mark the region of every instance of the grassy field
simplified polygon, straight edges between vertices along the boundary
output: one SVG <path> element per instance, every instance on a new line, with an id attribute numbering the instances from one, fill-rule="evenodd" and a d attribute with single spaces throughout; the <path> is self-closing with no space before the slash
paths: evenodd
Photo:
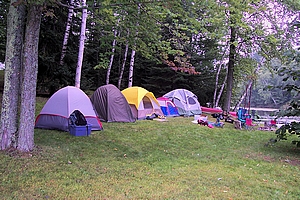
<path id="1" fill-rule="evenodd" d="M 299 156 L 300 150 L 294 147 L 290 141 L 280 142 L 273 146 L 265 146 L 269 139 L 276 137 L 273 131 L 247 131 L 234 129 L 232 124 L 226 123 L 224 128 L 210 128 L 191 123 L 193 118 L 177 118 L 170 118 L 165 122 L 147 120 L 134 123 L 103 123 L 104 131 L 95 131 L 88 137 L 74 137 L 65 132 L 36 129 L 35 134 L 36 150 L 29 154 L 19 154 L 13 151 L 0 153 L 0 174 L 1 180 L 0 187 L 1 199 L 125 199 L 266 199 L 300 199 L 299 178 L 300 173 Z M 45 99 L 38 99 L 37 112 L 41 109 Z"/>

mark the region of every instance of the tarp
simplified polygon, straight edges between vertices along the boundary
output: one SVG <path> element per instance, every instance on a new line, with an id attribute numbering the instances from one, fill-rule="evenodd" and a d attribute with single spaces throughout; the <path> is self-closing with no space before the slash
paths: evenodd
<path id="1" fill-rule="evenodd" d="M 99 87 L 95 92 L 94 92 L 90 99 L 101 121 L 110 122 L 135 122 L 135 119 L 133 115 L 130 107 L 126 99 L 119 89 L 115 86 L 111 84 L 110 84 Z"/>
<path id="2" fill-rule="evenodd" d="M 162 96 L 168 98 L 175 104 L 178 109 L 178 111 L 179 115 L 188 116 L 198 115 L 202 114 L 200 103 L 199 104 L 197 96 L 190 91 L 185 89 L 176 89 L 169 92 Z"/>
<path id="3" fill-rule="evenodd" d="M 162 111 L 164 115 L 168 117 L 172 117 L 179 116 L 178 110 L 176 106 L 170 99 L 163 97 L 158 97 L 157 100 L 160 105 Z"/>
<path id="4" fill-rule="evenodd" d="M 163 115 L 160 106 L 153 93 L 141 87 L 133 86 L 122 90 L 122 92 L 131 108 L 133 114 L 136 119 L 141 120 L 139 119 L 144 119 L 149 115 L 150 115 L 154 113 L 159 115 Z"/>
<path id="5" fill-rule="evenodd" d="M 69 117 L 74 110 L 78 110 L 84 115 L 89 125 L 90 123 L 92 127 L 91 130 L 103 130 L 102 125 L 94 110 L 91 102 L 89 97 L 80 89 L 76 87 L 72 86 L 68 86 L 59 90 L 52 95 L 48 100 L 37 117 L 35 124 L 35 128 L 52 129 L 62 130 L 65 131 L 69 131 Z"/>

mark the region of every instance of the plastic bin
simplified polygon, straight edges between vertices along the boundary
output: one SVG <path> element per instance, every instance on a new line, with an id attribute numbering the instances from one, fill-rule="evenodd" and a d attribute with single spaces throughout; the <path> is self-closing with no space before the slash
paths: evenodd
<path id="1" fill-rule="evenodd" d="M 91 126 L 92 128 L 91 124 L 87 124 L 86 126 L 79 126 L 73 125 L 69 125 L 69 131 L 71 135 L 76 136 L 89 136 L 91 133 Z"/>

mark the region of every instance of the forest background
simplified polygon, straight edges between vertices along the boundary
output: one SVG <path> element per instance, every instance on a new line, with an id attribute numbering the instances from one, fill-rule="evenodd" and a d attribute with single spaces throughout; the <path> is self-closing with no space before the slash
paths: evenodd
<path id="1" fill-rule="evenodd" d="M 291 94 L 284 92 L 278 87 L 282 85 L 282 76 L 276 74 L 284 61 L 283 56 L 299 44 L 298 33 L 294 25 L 300 20 L 299 3 L 268 1 L 261 2 L 235 1 L 222 2 L 208 1 L 107 1 L 87 1 L 88 14 L 86 26 L 86 35 L 81 78 L 81 90 L 96 90 L 99 86 L 109 83 L 118 86 L 121 90 L 128 87 L 130 65 L 134 65 L 133 80 L 133 85 L 143 87 L 152 92 L 158 97 L 174 89 L 183 88 L 190 90 L 197 95 L 202 106 L 209 102 L 214 106 L 222 106 L 226 96 L 228 69 L 231 56 L 234 63 L 232 67 L 233 74 L 231 106 L 250 104 L 254 107 L 266 107 L 279 108 L 291 99 Z M 74 80 L 78 63 L 78 52 L 80 36 L 82 10 L 81 1 L 50 1 L 43 9 L 39 42 L 37 95 L 50 95 L 62 87 L 69 85 L 74 85 Z M 4 62 L 5 56 L 6 23 L 9 1 L 5 0 L 0 2 L 1 15 L 0 28 L 0 61 Z M 68 41 L 65 45 L 65 53 L 62 59 L 63 44 L 70 8 L 74 8 L 70 23 Z M 232 36 L 233 28 L 236 34 Z"/>

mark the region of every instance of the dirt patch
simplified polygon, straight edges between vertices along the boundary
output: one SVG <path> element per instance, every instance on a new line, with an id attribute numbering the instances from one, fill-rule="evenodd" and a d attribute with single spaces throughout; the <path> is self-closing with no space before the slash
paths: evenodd
<path id="1" fill-rule="evenodd" d="M 300 168 L 300 160 L 296 159 L 292 158 L 294 159 L 288 157 L 286 158 L 282 158 L 278 159 L 278 160 L 268 155 L 264 155 L 261 153 L 257 154 L 246 154 L 245 157 L 251 159 L 255 159 L 257 158 L 262 159 L 267 162 L 275 162 L 279 160 L 280 162 L 288 164 L 295 166 L 299 166 Z"/>
<path id="2" fill-rule="evenodd" d="M 8 149 L 4 151 L 6 155 L 11 156 L 9 157 L 22 158 L 30 158 L 30 157 L 39 155 L 42 151 L 42 149 L 41 148 L 36 146 L 33 151 L 27 152 L 22 152 L 15 148 L 12 148 L 14 147 Z"/>
<path id="3" fill-rule="evenodd" d="M 263 160 L 269 162 L 274 162 L 275 160 L 275 159 L 269 156 L 263 156 Z"/>
<path id="4" fill-rule="evenodd" d="M 294 159 L 295 160 L 285 159 L 280 161 L 283 162 L 284 162 L 294 166 L 300 166 L 300 160 Z"/>

